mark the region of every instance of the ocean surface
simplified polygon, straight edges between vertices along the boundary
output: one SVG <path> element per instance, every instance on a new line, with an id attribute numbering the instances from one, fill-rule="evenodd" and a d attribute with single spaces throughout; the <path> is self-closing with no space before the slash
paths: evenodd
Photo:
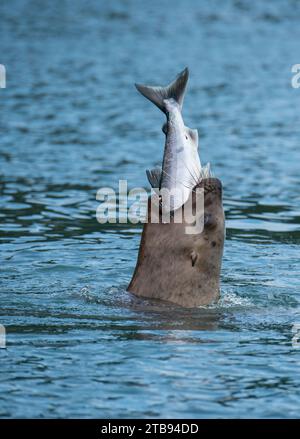
<path id="1" fill-rule="evenodd" d="M 0 90 L 0 213 L 1 261 L 0 324 L 5 325 L 7 349 L 0 349 L 0 416 L 4 418 L 109 418 L 113 417 L 252 418 L 299 417 L 300 399 L 300 352 L 294 325 L 300 324 L 300 111 L 300 90 L 291 87 L 292 65 L 300 62 L 300 3 L 296 1 L 175 1 L 61 1 L 11 0 L 0 5 L 0 61 L 7 69 L 7 88 Z M 135 266 L 142 228 L 140 224 L 99 224 L 96 219 L 97 189 L 106 186 L 118 189 L 119 179 L 127 179 L 129 188 L 142 187 L 149 189 L 145 169 L 161 164 L 164 141 L 161 131 L 164 115 L 136 92 L 134 82 L 166 84 L 186 66 L 190 67 L 190 80 L 184 106 L 184 118 L 188 126 L 199 129 L 201 162 L 210 162 L 215 176 L 223 181 L 227 232 L 222 272 L 222 298 L 218 304 L 206 308 L 186 309 L 135 298 L 125 291 Z"/>

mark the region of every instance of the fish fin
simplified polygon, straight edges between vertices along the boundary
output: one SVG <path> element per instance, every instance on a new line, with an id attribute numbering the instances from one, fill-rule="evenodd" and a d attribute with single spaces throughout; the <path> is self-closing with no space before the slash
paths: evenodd
<path id="1" fill-rule="evenodd" d="M 190 137 L 195 145 L 198 146 L 198 133 L 197 129 L 192 129 L 188 127 L 186 127 L 187 130 Z"/>
<path id="2" fill-rule="evenodd" d="M 139 84 L 135 84 L 136 88 L 141 94 L 152 102 L 166 114 L 166 110 L 164 100 L 172 98 L 176 101 L 181 109 L 182 109 L 183 102 L 187 83 L 189 75 L 189 71 L 186 67 L 176 78 L 172 83 L 165 87 L 155 86 L 150 86 Z"/>
<path id="3" fill-rule="evenodd" d="M 163 124 L 162 128 L 162 132 L 166 135 L 167 135 L 168 127 L 168 126 L 167 122 Z"/>
<path id="4" fill-rule="evenodd" d="M 152 188 L 156 189 L 157 187 L 159 190 L 160 186 L 162 172 L 161 169 L 156 168 L 151 170 L 146 170 L 147 177 L 150 184 Z"/>

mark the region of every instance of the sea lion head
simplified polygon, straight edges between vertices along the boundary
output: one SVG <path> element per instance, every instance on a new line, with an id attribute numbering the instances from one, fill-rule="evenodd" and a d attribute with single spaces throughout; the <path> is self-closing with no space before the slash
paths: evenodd
<path id="1" fill-rule="evenodd" d="M 222 182 L 216 178 L 209 177 L 201 180 L 191 193 L 191 201 L 196 216 L 203 218 L 202 227 L 195 233 L 186 233 L 186 228 L 192 225 L 184 221 L 180 223 L 171 222 L 167 224 L 151 222 L 151 211 L 147 222 L 144 227 L 136 269 L 127 290 L 139 296 L 170 301 L 184 307 L 194 307 L 211 304 L 219 298 L 220 282 L 220 275 L 223 251 L 225 231 L 225 223 L 222 202 Z M 204 208 L 198 209 L 196 202 L 197 188 L 204 190 Z"/>

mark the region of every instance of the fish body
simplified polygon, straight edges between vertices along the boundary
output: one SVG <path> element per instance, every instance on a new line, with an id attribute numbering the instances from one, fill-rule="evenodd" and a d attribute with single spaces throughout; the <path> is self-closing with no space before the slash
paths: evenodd
<path id="1" fill-rule="evenodd" d="M 172 98 L 164 100 L 167 117 L 167 129 L 161 179 L 160 184 L 160 189 L 164 188 L 169 190 L 170 193 L 175 192 L 170 202 L 170 210 L 175 210 L 181 207 L 187 200 L 193 187 L 199 182 L 201 166 L 198 150 L 198 134 L 197 130 L 193 130 L 185 126 L 179 104 Z"/>
<path id="2" fill-rule="evenodd" d="M 163 189 L 167 189 L 171 194 L 169 210 L 173 211 L 181 207 L 187 200 L 192 190 L 200 180 L 201 172 L 201 166 L 198 151 L 198 131 L 185 126 L 182 115 L 182 107 L 189 73 L 186 67 L 177 77 L 172 83 L 165 87 L 152 86 L 148 86 L 136 84 L 138 91 L 162 110 L 166 114 L 167 120 L 163 127 L 163 131 L 166 136 L 162 170 L 148 170 L 147 175 L 151 185 L 157 188 L 157 183 L 159 183 L 159 190 Z"/>

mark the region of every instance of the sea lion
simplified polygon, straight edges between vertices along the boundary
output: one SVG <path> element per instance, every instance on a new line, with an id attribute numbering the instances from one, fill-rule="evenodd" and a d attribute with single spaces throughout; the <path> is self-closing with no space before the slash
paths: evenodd
<path id="1" fill-rule="evenodd" d="M 180 224 L 172 222 L 165 224 L 161 222 L 157 224 L 151 222 L 150 198 L 148 204 L 148 221 L 144 226 L 135 270 L 127 291 L 139 296 L 164 300 L 172 302 L 184 307 L 196 307 L 210 304 L 219 299 L 220 283 L 220 275 L 223 251 L 225 231 L 225 222 L 222 201 L 222 185 L 220 180 L 216 178 L 203 178 L 197 186 L 204 189 L 204 228 L 202 232 L 197 234 L 186 234 L 187 223 L 184 221 Z M 194 208 L 194 190 L 190 195 Z M 202 211 L 196 214 L 202 215 Z"/>
<path id="2" fill-rule="evenodd" d="M 148 218 L 143 230 L 137 263 L 128 291 L 143 297 L 166 300 L 185 307 L 195 307 L 212 303 L 219 298 L 221 268 L 225 230 L 225 223 L 222 202 L 222 185 L 220 180 L 211 177 L 209 164 L 202 168 L 198 152 L 198 130 L 192 130 L 183 123 L 182 108 L 189 73 L 187 67 L 167 87 L 136 85 L 139 92 L 163 111 L 168 119 L 163 128 L 166 138 L 162 169 L 147 171 L 148 179 L 156 194 L 148 199 Z M 191 205 L 193 209 L 196 225 L 202 221 L 203 228 L 198 228 L 191 234 L 187 233 L 187 228 L 191 223 L 183 213 L 183 221 L 176 223 L 175 218 L 178 211 L 186 212 Z M 204 191 L 204 201 L 199 209 L 197 201 L 197 189 Z M 152 199 L 156 196 L 161 209 L 155 214 L 152 209 Z M 169 202 L 165 209 L 161 190 L 169 191 Z M 172 213 L 171 221 L 165 221 L 164 212 Z M 175 195 L 170 194 L 175 190 Z"/>

